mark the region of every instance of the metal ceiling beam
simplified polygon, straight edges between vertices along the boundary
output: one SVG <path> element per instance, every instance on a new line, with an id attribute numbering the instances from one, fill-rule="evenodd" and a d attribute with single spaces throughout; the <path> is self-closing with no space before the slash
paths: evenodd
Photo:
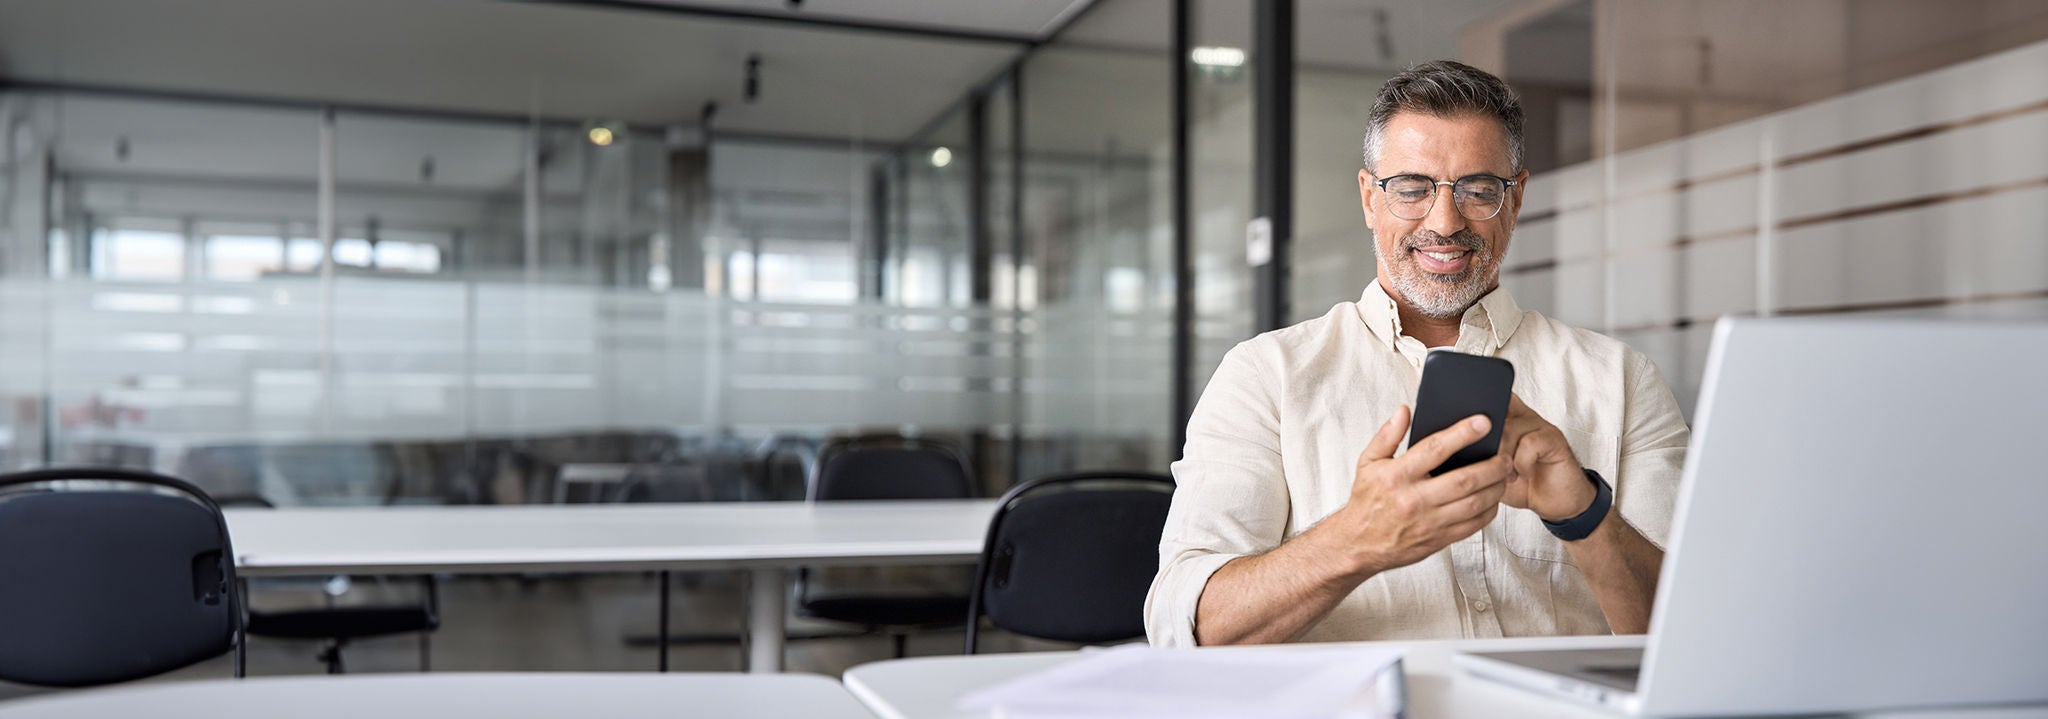
<path id="1" fill-rule="evenodd" d="M 876 21 L 802 13 L 788 13 L 725 7 L 711 7 L 653 0 L 509 0 L 528 4 L 568 6 L 636 11 L 705 18 L 781 24 L 820 29 L 856 31 L 961 41 L 995 43 L 1030 46 L 1042 41 L 1038 36 L 1019 34 L 972 30 L 928 24 Z"/>

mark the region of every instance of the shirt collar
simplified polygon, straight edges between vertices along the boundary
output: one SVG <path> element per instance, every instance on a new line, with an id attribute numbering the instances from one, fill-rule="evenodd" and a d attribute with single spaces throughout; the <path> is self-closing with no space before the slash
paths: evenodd
<path id="1" fill-rule="evenodd" d="M 1513 335 L 1522 320 L 1522 310 L 1504 287 L 1496 287 L 1467 309 L 1461 320 L 1460 345 L 1469 342 L 1467 329 L 1480 329 L 1489 333 L 1494 351 L 1502 348 Z M 1395 346 L 1401 336 L 1401 325 L 1395 301 L 1381 286 L 1376 278 L 1364 291 L 1357 305 L 1360 317 L 1374 334 L 1391 347 Z"/>

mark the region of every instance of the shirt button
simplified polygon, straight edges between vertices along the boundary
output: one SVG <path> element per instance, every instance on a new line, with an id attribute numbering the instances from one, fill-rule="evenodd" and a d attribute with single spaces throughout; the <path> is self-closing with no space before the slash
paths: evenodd
<path id="1" fill-rule="evenodd" d="M 1490 608 L 1490 604 L 1484 600 L 1476 600 L 1472 605 L 1474 611 L 1483 613 L 1488 611 Z"/>

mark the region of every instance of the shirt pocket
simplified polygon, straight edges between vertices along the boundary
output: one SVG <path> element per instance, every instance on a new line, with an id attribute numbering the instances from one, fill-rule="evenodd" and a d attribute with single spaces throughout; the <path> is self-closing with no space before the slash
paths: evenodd
<path id="1" fill-rule="evenodd" d="M 1619 451 L 1618 438 L 1604 434 L 1591 432 L 1559 425 L 1560 430 L 1573 450 L 1575 456 L 1583 466 L 1595 470 L 1611 484 L 1617 474 Z"/>

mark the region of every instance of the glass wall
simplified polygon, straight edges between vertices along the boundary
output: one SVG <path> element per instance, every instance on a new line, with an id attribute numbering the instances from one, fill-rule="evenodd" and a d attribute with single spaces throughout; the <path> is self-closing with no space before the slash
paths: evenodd
<path id="1" fill-rule="evenodd" d="M 1072 30 L 1075 36 L 1106 33 L 1111 27 L 1137 30 L 1115 33 L 1122 45 L 1054 44 L 1032 54 L 1022 67 L 1024 122 L 1023 254 L 1018 271 L 1036 291 L 1020 294 L 1019 304 L 1033 309 L 1021 320 L 1025 338 L 1024 476 L 1080 469 L 1113 468 L 1163 471 L 1173 457 L 1170 348 L 1173 287 L 1170 161 L 1170 83 L 1173 64 L 1161 53 L 1136 48 L 1165 44 L 1169 27 L 1166 3 L 1121 3 L 1081 19 Z"/>
<path id="2" fill-rule="evenodd" d="M 1251 43 L 1252 4 L 1230 0 L 1197 0 L 1190 23 L 1191 43 L 1201 57 L 1191 58 L 1189 186 L 1194 278 L 1194 360 L 1189 375 L 1191 396 L 1198 397 L 1226 352 L 1254 334 L 1253 275 L 1246 257 L 1246 227 L 1255 213 L 1253 169 L 1253 72 L 1261 57 Z"/>
<path id="3" fill-rule="evenodd" d="M 1095 31 L 1131 40 L 1124 46 L 1055 42 L 1028 57 L 1010 45 L 796 30 L 822 54 L 907 55 L 945 50 L 1015 74 L 954 71 L 955 92 L 920 116 L 884 112 L 891 96 L 849 104 L 843 137 L 774 132 L 773 106 L 812 90 L 794 58 L 764 60 L 759 92 L 727 106 L 661 110 L 673 123 L 617 120 L 631 107 L 560 84 L 559 68 L 506 66 L 531 77 L 524 114 L 273 100 L 260 81 L 241 93 L 146 93 L 51 84 L 0 93 L 8 125 L 4 305 L 4 460 L 10 468 L 72 461 L 142 466 L 183 474 L 222 494 L 260 494 L 280 504 L 517 503 L 592 496 L 559 480 L 568 464 L 623 463 L 696 478 L 705 486 L 666 495 L 720 500 L 800 497 L 802 477 L 768 477 L 785 448 L 801 454 L 838 435 L 884 432 L 936 437 L 963 447 L 993 493 L 1023 477 L 1084 469 L 1165 469 L 1172 430 L 1168 401 L 1171 283 L 1167 76 L 1165 5 L 1108 3 Z M 427 27 L 461 20 L 617 31 L 628 44 L 650 24 L 674 37 L 767 31 L 730 20 L 471 2 L 419 17 Z M 1235 300 L 1210 301 L 1215 314 L 1238 312 Z"/>

